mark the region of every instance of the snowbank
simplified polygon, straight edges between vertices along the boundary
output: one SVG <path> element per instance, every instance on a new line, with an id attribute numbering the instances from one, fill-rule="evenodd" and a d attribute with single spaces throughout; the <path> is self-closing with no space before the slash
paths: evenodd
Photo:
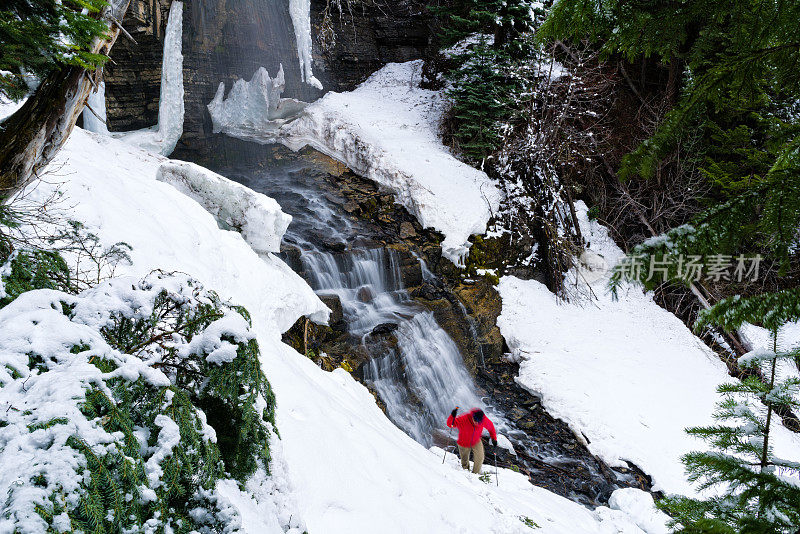
<path id="1" fill-rule="evenodd" d="M 308 531 L 328 533 L 404 532 L 521 533 L 534 532 L 568 534 L 643 533 L 620 511 L 611 520 L 554 494 L 530 485 L 522 474 L 500 469 L 498 486 L 461 470 L 452 454 L 443 466 L 441 449 L 427 450 L 393 425 L 379 409 L 369 391 L 341 369 L 329 374 L 282 342 L 279 336 L 303 313 L 325 318 L 327 310 L 304 282 L 273 255 L 257 256 L 238 233 L 221 230 L 212 216 L 197 203 L 154 177 L 165 160 L 106 137 L 94 136 L 77 128 L 52 166 L 68 179 L 61 188 L 75 205 L 70 214 L 84 223 L 106 243 L 124 241 L 131 244 L 133 265 L 124 267 L 126 273 L 140 276 L 155 268 L 182 270 L 252 312 L 253 328 L 262 352 L 264 369 L 277 397 L 277 421 L 282 447 L 273 447 L 273 474 L 267 478 L 253 478 L 244 492 L 228 484 L 218 490 L 240 513 L 245 530 L 254 534 L 274 528 L 272 499 L 286 508 L 278 522 L 284 526 L 300 517 Z M 53 185 L 41 183 L 37 193 L 45 196 Z"/>
<path id="2" fill-rule="evenodd" d="M 154 268 L 191 273 L 209 289 L 235 288 L 237 294 L 258 294 L 266 298 L 255 302 L 248 298 L 248 308 L 253 316 L 259 316 L 275 332 L 285 332 L 302 314 L 324 323 L 329 311 L 303 280 L 278 258 L 271 254 L 257 255 L 238 232 L 221 230 L 215 218 L 194 200 L 182 194 L 174 186 L 156 180 L 159 168 L 166 162 L 172 169 L 184 163 L 172 161 L 111 138 L 88 133 L 77 128 L 51 166 L 55 180 L 65 180 L 60 189 L 69 200 L 65 204 L 76 203 L 69 216 L 82 222 L 108 245 L 121 241 L 131 245 L 132 266 L 124 268 L 127 275 L 144 276 Z M 249 198 L 272 210 L 276 206 L 261 196 Z M 52 185 L 41 183 L 34 192 L 38 195 L 47 195 Z M 276 221 L 272 232 L 278 232 L 280 216 L 275 213 Z M 280 237 L 276 234 L 265 239 L 274 242 Z M 233 297 L 229 292 L 222 296 Z"/>
<path id="3" fill-rule="evenodd" d="M 274 79 L 270 77 L 266 69 L 262 67 L 256 71 L 250 81 L 237 80 L 226 98 L 224 98 L 225 88 L 224 82 L 220 82 L 214 98 L 207 106 L 212 120 L 214 133 L 224 133 L 235 137 L 260 141 L 275 140 L 279 129 L 286 121 L 297 116 L 306 107 L 305 103 L 294 99 L 280 98 L 286 86 L 282 64 Z"/>
<path id="4" fill-rule="evenodd" d="M 340 93 L 330 92 L 307 107 L 303 116 L 283 127 L 281 142 L 295 150 L 308 145 L 342 162 L 356 172 L 376 182 L 393 192 L 397 201 L 415 215 L 423 226 L 433 228 L 445 234 L 442 255 L 461 266 L 468 252 L 470 235 L 484 233 L 491 214 L 497 209 L 500 198 L 499 190 L 486 174 L 456 159 L 440 141 L 437 134 L 439 122 L 447 104 L 443 93 L 419 88 L 422 61 L 413 62 L 388 64 L 352 92 Z"/>
<path id="5" fill-rule="evenodd" d="M 566 421 L 576 433 L 587 438 L 590 450 L 611 465 L 624 466 L 626 460 L 634 463 L 653 477 L 655 490 L 691 495 L 695 491 L 686 480 L 680 456 L 693 450 L 707 450 L 705 443 L 686 434 L 685 427 L 710 424 L 718 401 L 717 386 L 730 380 L 725 367 L 714 353 L 675 316 L 653 302 L 652 296 L 633 286 L 623 288 L 616 302 L 607 291 L 607 273 L 590 284 L 597 300 L 574 303 L 562 303 L 539 282 L 504 276 L 498 287 L 504 305 L 498 324 L 513 354 L 522 360 L 518 382 L 530 391 L 542 396 L 543 404 L 549 413 Z M 580 201 L 577 206 L 583 237 L 591 243 L 591 249 L 612 267 L 624 256 L 604 227 L 588 219 L 586 206 Z M 775 453 L 781 457 L 798 457 L 800 439 L 779 426 L 775 432 Z"/>
<path id="6" fill-rule="evenodd" d="M 281 240 L 292 219 L 290 215 L 284 213 L 274 199 L 253 191 L 205 168 L 192 163 L 171 160 L 160 165 L 155 179 L 168 183 L 200 204 L 219 221 L 231 228 L 238 230 L 247 243 L 258 253 L 279 252 Z"/>
<path id="7" fill-rule="evenodd" d="M 165 35 L 162 65 L 162 74 L 160 91 L 158 123 L 155 127 L 128 132 L 111 133 L 117 138 L 143 149 L 166 156 L 171 154 L 182 134 L 185 109 L 184 103 L 182 37 L 183 1 L 176 0 L 171 3 Z"/>

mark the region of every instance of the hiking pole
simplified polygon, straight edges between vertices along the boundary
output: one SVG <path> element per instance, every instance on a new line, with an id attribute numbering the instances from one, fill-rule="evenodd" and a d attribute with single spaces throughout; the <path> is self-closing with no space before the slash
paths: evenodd
<path id="1" fill-rule="evenodd" d="M 496 484 L 499 488 L 499 482 L 497 466 L 496 455 L 496 446 L 493 445 L 493 451 L 494 461 L 496 480 Z"/>
<path id="2" fill-rule="evenodd" d="M 442 464 L 446 463 L 445 462 L 447 449 L 449 447 L 445 447 L 443 457 Z M 453 439 L 452 432 L 452 427 L 448 427 L 449 429 L 448 433 L 451 440 Z M 458 408 L 457 406 L 454 411 L 456 411 L 457 413 Z M 454 455 L 455 453 L 455 445 L 454 447 Z M 454 421 L 455 424 L 455 417 L 453 417 Z"/>

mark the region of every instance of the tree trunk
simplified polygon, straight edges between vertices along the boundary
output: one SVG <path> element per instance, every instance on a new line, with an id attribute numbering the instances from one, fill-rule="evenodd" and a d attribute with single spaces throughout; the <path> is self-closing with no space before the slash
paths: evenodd
<path id="1" fill-rule="evenodd" d="M 90 92 L 96 85 L 97 72 L 91 73 L 82 68 L 71 66 L 65 66 L 48 75 L 35 92 L 20 109 L 0 125 L 0 202 L 35 177 L 38 172 L 50 162 L 66 141 L 83 109 Z M 101 16 L 109 20 L 108 38 L 95 40 L 92 52 L 108 55 L 120 32 L 121 26 L 117 21 L 122 20 L 131 0 L 113 2 L 113 7 L 106 8 Z"/>

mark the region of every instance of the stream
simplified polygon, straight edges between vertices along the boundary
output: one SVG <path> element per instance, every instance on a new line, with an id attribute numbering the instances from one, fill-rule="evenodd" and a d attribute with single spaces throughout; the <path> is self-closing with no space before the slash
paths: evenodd
<path id="1" fill-rule="evenodd" d="M 426 447 L 434 445 L 451 447 L 454 441 L 444 422 L 455 405 L 463 412 L 474 407 L 481 407 L 516 450 L 516 455 L 500 448 L 497 457 L 500 464 L 526 473 L 533 482 L 587 506 L 603 504 L 614 489 L 625 486 L 642 486 L 629 470 L 610 470 L 576 442 L 564 424 L 547 416 L 549 426 L 542 425 L 539 435 L 549 434 L 546 439 L 539 440 L 534 432 L 517 427 L 508 413 L 519 408 L 519 398 L 532 398 L 513 383 L 507 389 L 518 389 L 516 399 L 506 396 L 495 400 L 477 385 L 467 369 L 457 344 L 437 322 L 432 312 L 411 296 L 404 286 L 397 252 L 385 246 L 376 222 L 360 219 L 345 210 L 348 200 L 337 191 L 336 178 L 320 167 L 318 157 L 303 157 L 304 151 L 300 156 L 290 155 L 271 160 L 266 166 L 229 167 L 213 169 L 252 189 L 274 198 L 293 219 L 284 237 L 282 249 L 286 261 L 306 279 L 320 296 L 336 295 L 341 303 L 348 336 L 353 348 L 367 352 L 368 360 L 361 368 L 360 379 L 380 397 L 389 418 L 408 435 Z M 425 279 L 435 277 L 419 259 Z M 568 442 L 566 446 L 552 437 L 560 431 Z"/>

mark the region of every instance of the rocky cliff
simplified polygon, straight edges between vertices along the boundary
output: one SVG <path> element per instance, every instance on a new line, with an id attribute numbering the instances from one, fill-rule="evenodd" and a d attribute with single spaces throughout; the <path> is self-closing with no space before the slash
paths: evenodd
<path id="1" fill-rule="evenodd" d="M 311 101 L 324 93 L 301 82 L 294 33 L 288 10 L 288 0 L 195 0 L 186 2 L 183 24 L 184 78 L 186 113 L 183 136 L 176 150 L 175 156 L 196 161 L 206 161 L 210 158 L 240 157 L 247 146 L 214 134 L 206 105 L 213 98 L 220 81 L 225 81 L 228 87 L 238 78 L 248 79 L 263 65 L 273 75 L 282 63 L 286 73 L 286 96 Z M 311 11 L 315 74 L 328 90 L 350 90 L 386 62 L 406 61 L 424 56 L 431 40 L 430 15 L 420 0 L 311 0 Z M 115 47 L 105 73 L 109 128 L 113 131 L 141 128 L 155 124 L 157 119 L 163 40 L 170 0 L 134 0 L 122 24 L 137 42 L 121 39 Z"/>

